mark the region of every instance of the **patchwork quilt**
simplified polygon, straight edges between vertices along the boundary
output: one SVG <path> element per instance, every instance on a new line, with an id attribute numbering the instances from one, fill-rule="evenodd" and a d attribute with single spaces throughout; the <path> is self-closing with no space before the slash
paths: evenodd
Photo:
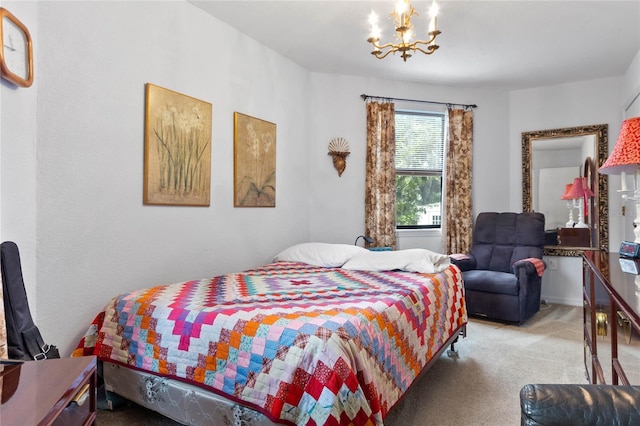
<path id="1" fill-rule="evenodd" d="M 318 267 L 296 262 L 277 262 L 244 272 L 138 290 L 112 299 L 94 321 L 74 352 L 74 356 L 95 355 L 100 359 L 195 384 L 259 410 L 275 422 L 303 425 L 382 425 L 387 412 L 401 397 L 421 371 L 450 337 L 467 322 L 461 273 L 454 265 L 435 275 L 399 271 L 370 272 Z"/>

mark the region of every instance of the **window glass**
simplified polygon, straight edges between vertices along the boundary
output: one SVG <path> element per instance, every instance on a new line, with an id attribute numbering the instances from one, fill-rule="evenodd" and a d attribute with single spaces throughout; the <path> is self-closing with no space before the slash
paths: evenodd
<path id="1" fill-rule="evenodd" d="M 444 161 L 444 114 L 440 113 L 409 111 L 395 111 L 396 149 L 395 163 L 396 171 L 396 224 L 398 228 L 440 228 L 442 211 L 442 173 Z"/>

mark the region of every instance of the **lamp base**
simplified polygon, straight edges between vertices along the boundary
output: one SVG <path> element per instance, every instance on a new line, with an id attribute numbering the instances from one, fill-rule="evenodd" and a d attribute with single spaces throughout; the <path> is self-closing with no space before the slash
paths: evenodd
<path id="1" fill-rule="evenodd" d="M 589 225 L 584 222 L 584 212 L 583 201 L 581 200 L 577 200 L 578 214 L 578 221 L 574 226 L 574 228 L 589 228 Z"/>
<path id="2" fill-rule="evenodd" d="M 569 219 L 566 225 L 567 228 L 571 228 L 574 227 L 575 223 L 573 213 L 573 208 L 572 204 L 568 201 L 567 202 L 567 207 L 569 210 Z"/>

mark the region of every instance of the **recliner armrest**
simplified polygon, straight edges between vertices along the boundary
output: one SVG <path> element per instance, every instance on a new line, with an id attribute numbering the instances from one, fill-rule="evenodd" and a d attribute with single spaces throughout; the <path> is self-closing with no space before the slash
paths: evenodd
<path id="1" fill-rule="evenodd" d="M 453 254 L 449 255 L 451 263 L 459 268 L 462 272 L 469 270 L 476 269 L 477 264 L 476 260 L 472 255 L 462 254 Z"/>
<path id="2" fill-rule="evenodd" d="M 541 277 L 546 269 L 546 263 L 544 260 L 536 258 L 527 258 L 515 262 L 512 267 L 514 273 L 517 274 L 519 268 L 526 268 L 527 274 L 535 273 Z"/>
<path id="3" fill-rule="evenodd" d="M 521 420 L 521 426 L 544 425 L 548 426 L 557 425 L 623 425 L 640 424 L 640 386 L 630 386 L 579 384 L 527 384 L 520 390 Z"/>

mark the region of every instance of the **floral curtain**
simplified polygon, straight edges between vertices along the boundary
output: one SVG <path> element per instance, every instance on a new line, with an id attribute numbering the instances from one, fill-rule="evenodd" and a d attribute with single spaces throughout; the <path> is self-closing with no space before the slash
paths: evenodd
<path id="1" fill-rule="evenodd" d="M 444 231 L 445 245 L 445 253 L 469 253 L 472 242 L 472 153 L 473 131 L 473 110 L 448 108 L 448 124 L 449 128 L 447 146 L 444 207 L 445 211 Z"/>
<path id="2" fill-rule="evenodd" d="M 367 116 L 367 143 L 366 166 L 365 195 L 365 233 L 374 240 L 374 245 L 396 248 L 395 166 L 395 108 L 393 102 L 367 102 L 366 106 Z"/>

